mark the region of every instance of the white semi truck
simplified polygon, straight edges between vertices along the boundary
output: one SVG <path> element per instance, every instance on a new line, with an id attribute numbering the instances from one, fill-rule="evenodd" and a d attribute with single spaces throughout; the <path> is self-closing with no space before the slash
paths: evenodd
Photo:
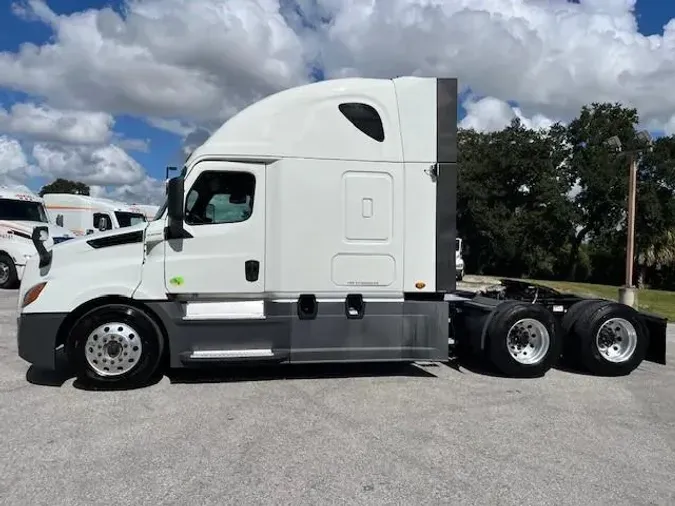
<path id="1" fill-rule="evenodd" d="M 74 238 L 73 234 L 69 231 L 52 223 L 45 209 L 43 199 L 32 192 L 2 186 L 0 190 L 0 289 L 10 289 L 17 288 L 22 279 L 24 268 L 27 261 L 31 256 L 36 254 L 36 248 L 32 240 L 32 234 L 35 227 L 40 226 L 47 226 L 49 234 L 45 247 L 50 248 L 55 244 Z"/>
<path id="2" fill-rule="evenodd" d="M 37 233 L 34 240 L 40 254 L 28 261 L 19 298 L 18 354 L 37 368 L 55 368 L 62 353 L 82 380 L 101 385 L 142 385 L 165 367 L 179 368 L 204 364 L 398 361 L 447 361 L 451 350 L 481 354 L 507 377 L 543 375 L 561 356 L 576 357 L 594 373 L 627 374 L 645 358 L 665 362 L 665 321 L 610 301 L 586 300 L 516 283 L 479 295 L 457 292 L 453 248 L 456 238 L 457 136 L 457 79 L 403 77 L 394 79 L 339 79 L 305 85 L 269 96 L 236 114 L 190 155 L 180 174 L 169 181 L 166 201 L 154 221 L 76 239 L 48 252 Z"/>
<path id="3" fill-rule="evenodd" d="M 44 201 L 48 211 L 56 223 L 69 229 L 79 236 L 88 235 L 99 232 L 132 226 L 147 221 L 145 211 L 139 207 L 109 199 L 77 194 L 61 193 L 44 194 Z"/>

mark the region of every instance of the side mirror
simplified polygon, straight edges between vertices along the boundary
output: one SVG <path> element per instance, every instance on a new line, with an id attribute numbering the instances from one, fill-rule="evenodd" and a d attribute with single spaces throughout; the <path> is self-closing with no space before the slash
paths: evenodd
<path id="1" fill-rule="evenodd" d="M 99 218 L 97 225 L 98 230 L 101 231 L 105 231 L 107 228 L 107 220 L 103 216 Z"/>
<path id="2" fill-rule="evenodd" d="M 47 250 L 44 245 L 44 243 L 49 237 L 48 227 L 34 227 L 31 237 L 33 243 L 39 256 L 39 267 L 42 268 L 49 266 L 52 259 L 52 252 Z"/>
<path id="3" fill-rule="evenodd" d="M 61 214 L 59 214 L 56 218 L 55 222 L 57 226 L 63 227 L 63 215 Z"/>
<path id="4" fill-rule="evenodd" d="M 182 237 L 183 233 L 184 207 L 184 179 L 180 177 L 169 179 L 167 190 L 167 210 L 168 220 L 169 238 L 177 238 Z"/>
<path id="5" fill-rule="evenodd" d="M 231 194 L 229 198 L 229 203 L 237 205 L 247 204 L 247 194 L 245 193 L 241 193 L 237 194 Z"/>

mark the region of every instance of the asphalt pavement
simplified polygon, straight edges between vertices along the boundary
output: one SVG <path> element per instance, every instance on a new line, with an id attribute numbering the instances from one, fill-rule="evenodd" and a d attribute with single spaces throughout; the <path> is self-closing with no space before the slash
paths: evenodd
<path id="1" fill-rule="evenodd" d="M 645 363 L 628 378 L 599 378 L 554 369 L 541 379 L 520 380 L 506 379 L 447 365 L 398 367 L 291 367 L 222 374 L 173 373 L 146 389 L 111 392 L 82 390 L 73 379 L 35 371 L 18 357 L 15 338 L 16 292 L 0 292 L 0 505 L 182 505 L 266 504 L 537 505 L 675 505 L 675 328 L 669 328 L 669 366 Z"/>

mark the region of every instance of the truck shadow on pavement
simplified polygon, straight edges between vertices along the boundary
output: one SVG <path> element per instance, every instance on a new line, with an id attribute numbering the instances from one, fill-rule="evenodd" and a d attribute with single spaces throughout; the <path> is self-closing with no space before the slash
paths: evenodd
<path id="1" fill-rule="evenodd" d="M 144 388 L 159 383 L 165 376 L 171 384 L 195 384 L 272 381 L 287 380 L 310 380 L 340 378 L 394 377 L 427 378 L 439 378 L 435 371 L 442 367 L 447 367 L 460 374 L 472 374 L 507 379 L 518 379 L 508 377 L 479 359 L 451 357 L 447 362 L 419 362 L 415 364 L 383 363 L 332 364 L 262 365 L 235 365 L 163 370 L 161 374 L 156 375 L 148 382 L 135 388 Z M 76 377 L 72 371 L 64 364 L 57 371 L 43 370 L 30 366 L 26 373 L 26 380 L 31 384 L 43 386 L 60 387 Z M 72 385 L 79 390 L 125 390 L 129 388 L 94 388 L 76 379 Z M 560 363 L 551 368 L 569 374 L 589 375 L 585 372 Z"/>
<path id="2" fill-rule="evenodd" d="M 165 370 L 162 374 L 158 374 L 150 381 L 135 388 L 144 388 L 159 383 L 165 376 L 171 384 L 181 384 L 251 382 L 289 380 L 309 380 L 339 378 L 393 377 L 395 376 L 425 378 L 436 378 L 437 376 L 429 371 L 440 364 L 418 364 L 376 363 L 374 364 L 327 364 L 265 365 L 261 366 L 239 365 L 178 369 Z M 43 386 L 60 387 L 75 377 L 72 371 L 63 365 L 58 371 L 43 370 L 30 366 L 26 373 L 26 380 L 31 384 Z M 95 388 L 76 379 L 72 387 L 84 390 L 129 390 L 126 388 Z"/>
<path id="3" fill-rule="evenodd" d="M 512 377 L 505 375 L 488 362 L 475 357 L 464 357 L 462 358 L 452 357 L 445 365 L 460 373 L 468 372 L 474 374 L 491 377 L 513 380 L 521 379 L 523 378 Z M 524 376 L 529 379 L 542 378 L 551 371 L 555 370 L 563 373 L 584 376 L 597 376 L 587 371 L 567 363 L 562 358 L 553 365 L 550 370 L 543 374 L 538 375 Z"/>

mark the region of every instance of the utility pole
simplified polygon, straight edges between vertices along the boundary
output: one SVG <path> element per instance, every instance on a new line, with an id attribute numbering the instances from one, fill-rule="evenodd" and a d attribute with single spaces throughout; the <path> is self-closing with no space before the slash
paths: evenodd
<path id="1" fill-rule="evenodd" d="M 628 150 L 623 152 L 628 157 L 629 163 L 628 192 L 627 205 L 627 245 L 625 263 L 625 285 L 619 288 L 618 294 L 619 302 L 634 307 L 637 305 L 637 290 L 633 283 L 633 273 L 635 246 L 635 227 L 638 157 L 644 150 L 648 150 L 651 143 L 651 135 L 646 131 L 641 131 L 636 134 L 636 140 L 645 147 Z M 622 152 L 623 148 L 621 141 L 616 135 L 606 140 L 605 144 L 617 152 Z"/>
<path id="2" fill-rule="evenodd" d="M 636 204 L 637 176 L 637 158 L 636 153 L 629 153 L 629 180 L 628 191 L 627 214 L 627 246 L 625 264 L 625 286 L 628 288 L 633 288 L 634 245 Z"/>

